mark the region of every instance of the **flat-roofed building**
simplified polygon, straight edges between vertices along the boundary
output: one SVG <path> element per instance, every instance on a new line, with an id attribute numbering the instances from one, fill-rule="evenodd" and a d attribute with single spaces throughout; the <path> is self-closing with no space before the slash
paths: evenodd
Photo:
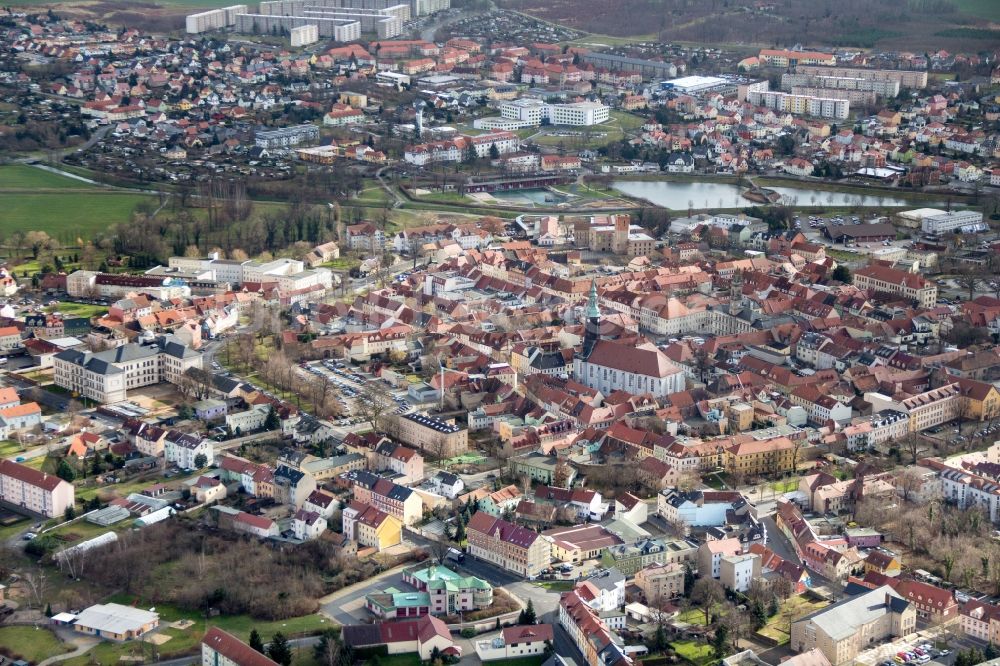
<path id="1" fill-rule="evenodd" d="M 452 422 L 444 421 L 432 416 L 418 413 L 412 413 L 401 416 L 398 420 L 398 432 L 397 437 L 401 442 L 430 454 L 437 458 L 449 458 L 468 451 L 468 430 L 456 425 Z"/>

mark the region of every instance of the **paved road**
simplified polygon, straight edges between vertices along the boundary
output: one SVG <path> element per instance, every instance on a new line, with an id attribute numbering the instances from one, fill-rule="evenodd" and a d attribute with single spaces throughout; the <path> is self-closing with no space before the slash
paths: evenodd
<path id="1" fill-rule="evenodd" d="M 767 532 L 767 546 L 779 556 L 786 560 L 796 563 L 801 563 L 794 549 L 786 536 L 778 528 L 775 523 L 773 516 L 766 516 L 761 519 Z"/>

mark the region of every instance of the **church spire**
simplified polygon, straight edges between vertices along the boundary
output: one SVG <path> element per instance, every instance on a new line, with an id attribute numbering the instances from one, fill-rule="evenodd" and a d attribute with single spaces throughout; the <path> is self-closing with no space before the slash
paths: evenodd
<path id="1" fill-rule="evenodd" d="M 589 295 L 588 304 L 586 315 L 588 319 L 600 318 L 600 312 L 598 304 L 598 294 L 597 290 L 596 279 L 592 279 Z"/>

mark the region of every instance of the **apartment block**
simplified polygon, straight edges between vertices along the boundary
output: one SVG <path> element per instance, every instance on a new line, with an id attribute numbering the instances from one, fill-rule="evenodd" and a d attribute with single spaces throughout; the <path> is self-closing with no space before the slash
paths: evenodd
<path id="1" fill-rule="evenodd" d="M 401 416 L 398 421 L 399 430 L 397 437 L 401 442 L 430 454 L 437 458 L 451 458 L 468 450 L 468 431 L 450 422 L 441 420 L 425 414 L 412 413 Z"/>
<path id="2" fill-rule="evenodd" d="M 792 95 L 816 97 L 840 99 L 848 101 L 852 107 L 871 105 L 875 104 L 876 100 L 876 94 L 870 91 L 858 90 L 833 89 L 811 86 L 798 85 L 792 87 L 790 91 Z"/>
<path id="3" fill-rule="evenodd" d="M 307 24 L 290 29 L 290 44 L 293 48 L 305 46 L 317 42 L 319 38 L 318 24 Z"/>
<path id="4" fill-rule="evenodd" d="M 222 28 L 235 26 L 238 15 L 247 13 L 247 5 L 234 5 L 227 7 L 198 13 L 186 16 L 186 33 L 191 34 L 197 34 Z"/>
<path id="5" fill-rule="evenodd" d="M 478 512 L 470 519 L 467 529 L 469 554 L 492 563 L 510 572 L 530 578 L 537 577 L 550 563 L 550 542 L 534 531 L 491 516 L 483 512 Z"/>
<path id="6" fill-rule="evenodd" d="M 10 504 L 49 518 L 59 517 L 63 515 L 67 507 L 73 506 L 75 501 L 75 490 L 73 485 L 54 475 L 48 474 L 6 459 L 0 459 L 0 499 Z"/>
<path id="7" fill-rule="evenodd" d="M 802 73 L 784 73 L 781 79 L 781 89 L 788 91 L 797 86 L 813 87 L 826 90 L 860 91 L 869 92 L 881 97 L 897 97 L 900 89 L 900 83 L 898 79 L 875 79 L 856 77 L 828 76 L 819 76 Z"/>
<path id="8" fill-rule="evenodd" d="M 752 104 L 796 115 L 804 115 L 823 118 L 844 120 L 848 118 L 850 113 L 850 102 L 845 99 L 838 99 L 830 97 L 819 97 L 772 91 L 756 91 L 748 93 L 748 101 Z"/>
<path id="9" fill-rule="evenodd" d="M 796 66 L 796 73 L 818 76 L 857 78 L 879 81 L 898 81 L 901 88 L 923 89 L 927 87 L 928 75 L 926 71 L 904 70 L 892 70 L 844 67 L 835 67 L 823 66 L 811 63 L 801 63 Z"/>

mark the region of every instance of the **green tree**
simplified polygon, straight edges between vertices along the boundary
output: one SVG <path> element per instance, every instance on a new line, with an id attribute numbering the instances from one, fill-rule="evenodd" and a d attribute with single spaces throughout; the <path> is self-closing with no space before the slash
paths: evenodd
<path id="1" fill-rule="evenodd" d="M 777 596 L 772 596 L 768 609 L 768 617 L 772 617 L 778 614 L 780 610 L 780 604 L 778 600 Z"/>
<path id="2" fill-rule="evenodd" d="M 263 428 L 268 431 L 275 430 L 280 427 L 280 420 L 276 411 L 271 407 L 268 412 Z"/>
<path id="3" fill-rule="evenodd" d="M 76 477 L 76 473 L 70 465 L 65 459 L 61 459 L 57 468 L 56 475 L 60 478 L 70 483 L 74 481 Z"/>
<path id="4" fill-rule="evenodd" d="M 520 613 L 518 619 L 518 625 L 535 625 L 537 620 L 536 612 L 533 605 L 533 601 L 529 598 L 527 605 Z"/>
<path id="5" fill-rule="evenodd" d="M 753 629 L 756 631 L 764 627 L 767 622 L 767 616 L 765 608 L 762 602 L 758 600 L 754 600 L 751 604 L 750 611 Z"/>
<path id="6" fill-rule="evenodd" d="M 194 460 L 194 464 L 197 469 L 201 469 L 205 467 L 207 463 L 207 454 L 201 453 L 196 455 Z"/>
<path id="7" fill-rule="evenodd" d="M 67 506 L 64 512 L 64 519 L 67 521 L 73 520 L 76 515 L 76 511 L 74 505 L 69 505 L 71 506 Z"/>
<path id="8" fill-rule="evenodd" d="M 491 159 L 498 159 L 500 156 L 500 152 L 495 142 L 490 145 L 489 154 Z"/>
<path id="9" fill-rule="evenodd" d="M 52 617 L 53 615 L 52 609 L 50 603 L 47 603 L 45 611 L 45 616 L 48 617 Z"/>
<path id="10" fill-rule="evenodd" d="M 690 597 L 696 580 L 696 577 L 690 563 L 685 562 L 684 567 L 685 567 L 684 574 L 684 596 Z"/>
<path id="11" fill-rule="evenodd" d="M 716 627 L 712 641 L 715 657 L 719 659 L 725 656 L 728 646 L 729 627 L 725 624 L 721 624 Z"/>
<path id="12" fill-rule="evenodd" d="M 270 643 L 267 647 L 267 656 L 274 661 L 282 666 L 290 666 L 293 657 L 291 648 L 287 639 L 282 632 L 278 632 L 273 635 Z"/>
<path id="13" fill-rule="evenodd" d="M 266 653 L 262 639 L 256 628 L 252 628 L 249 638 L 249 644 L 251 648 L 262 654 Z"/>
<path id="14" fill-rule="evenodd" d="M 839 263 L 838 265 L 831 274 L 832 279 L 849 285 L 852 281 L 851 273 L 847 266 Z"/>

